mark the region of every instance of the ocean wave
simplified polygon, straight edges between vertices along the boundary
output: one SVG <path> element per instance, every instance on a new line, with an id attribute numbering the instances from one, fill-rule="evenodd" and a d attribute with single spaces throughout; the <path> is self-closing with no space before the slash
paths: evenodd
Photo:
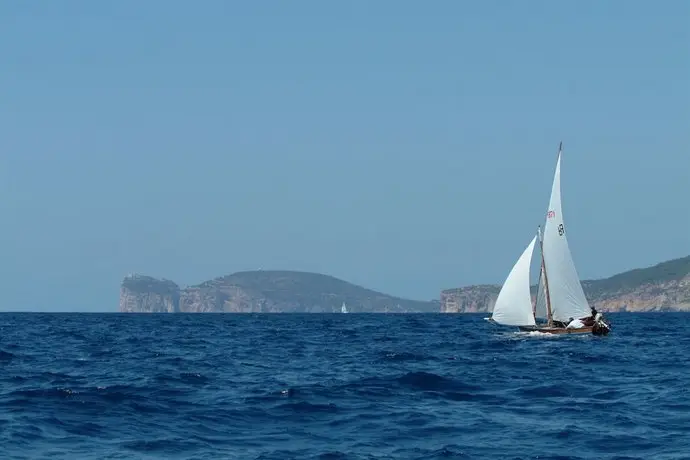
<path id="1" fill-rule="evenodd" d="M 0 447 L 5 458 L 103 459 L 107 458 L 282 459 L 545 459 L 688 459 L 690 399 L 686 374 L 690 353 L 690 324 L 682 315 L 674 328 L 666 328 L 668 314 L 610 315 L 615 327 L 609 337 L 564 337 L 499 329 L 483 321 L 480 315 L 280 315 L 272 318 L 256 315 L 147 315 L 3 314 L 0 340 Z"/>

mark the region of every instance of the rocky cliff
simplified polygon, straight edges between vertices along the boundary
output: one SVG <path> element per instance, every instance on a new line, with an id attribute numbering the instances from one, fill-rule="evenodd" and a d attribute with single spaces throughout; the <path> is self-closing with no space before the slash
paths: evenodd
<path id="1" fill-rule="evenodd" d="M 606 279 L 582 281 L 587 300 L 600 311 L 616 312 L 621 311 L 641 312 L 654 311 L 690 311 L 690 256 L 667 261 L 651 267 L 633 270 L 618 274 Z M 501 285 L 479 285 L 445 290 L 441 294 L 441 312 L 455 313 L 491 312 L 493 308 Z M 533 295 L 537 290 L 533 287 Z"/>
<path id="2" fill-rule="evenodd" d="M 395 313 L 418 312 L 439 312 L 439 303 L 402 299 L 364 288 L 330 276 L 313 273 L 290 271 L 258 271 L 240 272 L 182 289 L 170 280 L 162 280 L 140 275 L 128 275 L 122 282 L 120 296 L 120 312 L 168 313 L 179 312 L 189 313 L 215 312 L 248 313 L 300 312 L 339 312 L 344 301 L 350 313 L 367 312 L 386 312 Z"/>
<path id="3" fill-rule="evenodd" d="M 148 276 L 138 275 L 127 275 L 121 283 L 119 312 L 137 312 L 144 311 L 160 313 L 166 312 L 171 313 L 179 311 L 180 289 L 174 282 L 167 280 L 159 280 Z"/>

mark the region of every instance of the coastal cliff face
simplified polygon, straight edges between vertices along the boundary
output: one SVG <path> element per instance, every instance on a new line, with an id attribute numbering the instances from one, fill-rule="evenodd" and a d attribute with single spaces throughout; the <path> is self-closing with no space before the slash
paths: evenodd
<path id="1" fill-rule="evenodd" d="M 590 280 L 582 282 L 584 292 L 590 304 L 600 311 L 613 312 L 690 311 L 690 256 L 665 262 L 647 268 L 633 270 L 600 280 Z M 441 291 L 441 313 L 461 313 L 492 312 L 501 285 L 480 285 Z M 537 289 L 533 287 L 533 294 Z"/>
<path id="2" fill-rule="evenodd" d="M 492 310 L 499 292 L 501 286 L 489 285 L 476 285 L 466 287 L 441 291 L 441 297 L 440 295 L 441 313 L 456 313 L 460 312 L 467 313 L 472 313 L 483 312 Z"/>
<path id="3" fill-rule="evenodd" d="M 690 275 L 686 275 L 681 279 L 647 283 L 634 287 L 624 287 L 611 291 L 602 291 L 587 285 L 590 283 L 582 283 L 588 299 L 598 310 L 615 312 L 620 311 L 642 312 L 649 311 L 690 311 Z"/>
<path id="4" fill-rule="evenodd" d="M 349 313 L 368 312 L 396 313 L 417 312 L 439 312 L 439 302 L 426 302 L 397 298 L 358 286 L 330 276 L 312 273 L 288 271 L 267 271 L 240 272 L 182 289 L 172 282 L 139 275 L 127 276 L 122 283 L 120 298 L 120 312 L 173 313 L 279 313 L 283 312 L 306 313 L 333 313 L 341 311 L 341 306 L 344 302 Z"/>
<path id="5" fill-rule="evenodd" d="M 144 311 L 155 312 L 164 312 L 173 313 L 178 311 L 180 292 L 178 285 L 171 281 L 167 280 L 159 280 L 148 276 L 136 275 L 128 275 L 121 283 L 119 312 L 140 312 Z"/>

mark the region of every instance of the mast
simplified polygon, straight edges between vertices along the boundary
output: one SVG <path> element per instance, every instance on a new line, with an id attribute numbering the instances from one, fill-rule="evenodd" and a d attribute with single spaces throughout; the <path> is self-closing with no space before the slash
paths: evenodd
<path id="1" fill-rule="evenodd" d="M 536 296 L 535 297 L 535 301 L 533 305 L 532 306 L 532 311 L 535 322 L 536 324 L 536 309 L 539 298 L 539 288 L 541 281 L 541 272 L 540 270 L 540 275 L 538 279 Z"/>
<path id="2" fill-rule="evenodd" d="M 547 311 L 547 323 L 548 327 L 552 327 L 553 323 L 551 306 L 550 295 L 549 291 L 548 278 L 545 265 L 543 247 L 543 243 L 541 230 L 539 225 L 538 230 L 540 248 L 541 260 L 541 268 L 543 273 L 545 286 L 546 303 Z"/>

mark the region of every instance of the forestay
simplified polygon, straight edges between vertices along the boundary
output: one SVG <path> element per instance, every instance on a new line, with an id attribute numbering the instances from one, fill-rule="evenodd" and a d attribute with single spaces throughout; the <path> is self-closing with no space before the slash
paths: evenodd
<path id="1" fill-rule="evenodd" d="M 570 318 L 580 318 L 588 316 L 590 312 L 587 300 L 584 294 L 568 245 L 563 219 L 561 201 L 560 178 L 561 151 L 559 151 L 545 227 L 543 241 L 543 253 L 548 279 L 548 285 L 552 316 L 555 320 L 566 321 Z"/>
<path id="2" fill-rule="evenodd" d="M 500 291 L 493 309 L 492 318 L 496 323 L 509 326 L 531 326 L 535 325 L 535 320 L 533 315 L 530 288 L 530 265 L 536 239 L 536 235 L 529 244 L 511 270 Z"/>

